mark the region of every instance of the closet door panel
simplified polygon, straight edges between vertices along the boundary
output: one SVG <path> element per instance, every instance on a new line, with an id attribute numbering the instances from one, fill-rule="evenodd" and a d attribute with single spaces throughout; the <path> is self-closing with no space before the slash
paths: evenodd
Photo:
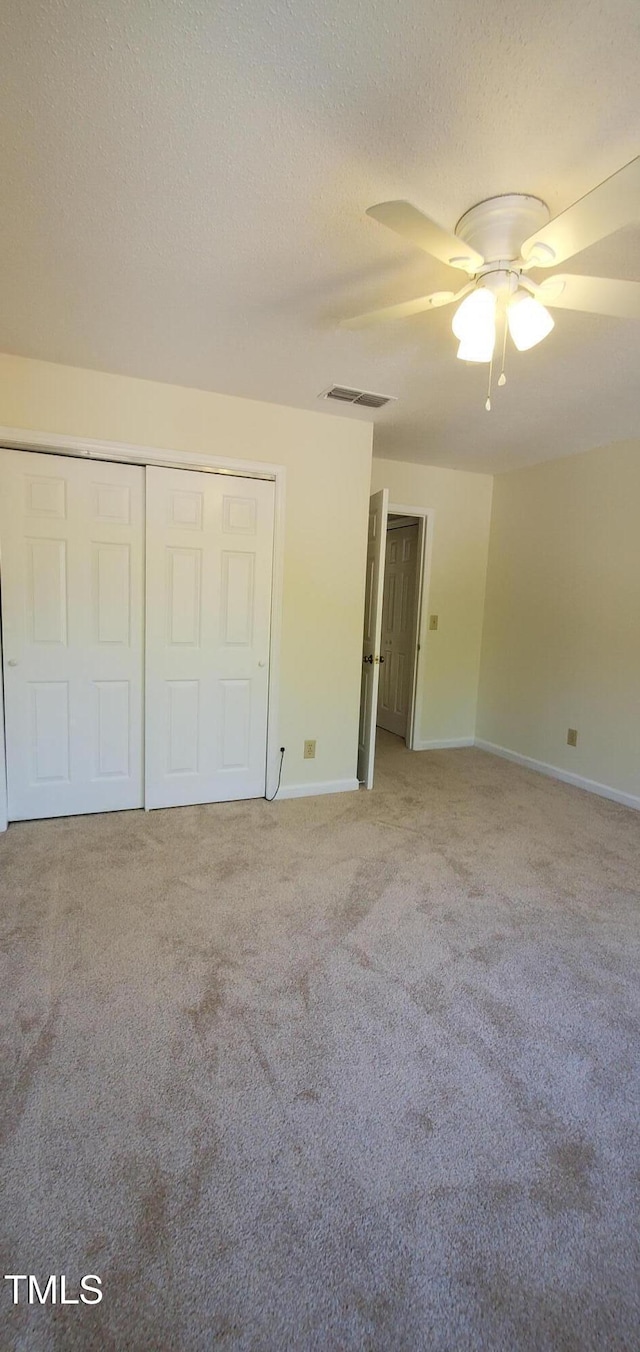
<path id="1" fill-rule="evenodd" d="M 2 550 L 2 605 L 9 820 L 105 811 L 143 806 L 143 615 L 144 471 L 138 467 L 59 456 L 0 450 L 0 542 Z"/>
<path id="2" fill-rule="evenodd" d="M 274 494 L 274 483 L 195 471 L 147 467 L 146 708 L 146 806 L 155 807 L 256 797 L 265 793 Z"/>

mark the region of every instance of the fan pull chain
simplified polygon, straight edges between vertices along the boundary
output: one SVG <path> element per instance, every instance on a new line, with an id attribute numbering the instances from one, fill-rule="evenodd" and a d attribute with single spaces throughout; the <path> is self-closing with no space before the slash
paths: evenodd
<path id="1" fill-rule="evenodd" d="M 493 361 L 493 355 L 491 356 L 489 367 L 489 375 L 487 395 L 485 406 L 486 411 L 491 411 L 491 389 L 492 383 Z"/>
<path id="2" fill-rule="evenodd" d="M 499 387 L 504 387 L 506 383 L 505 365 L 506 353 L 507 327 L 508 327 L 506 310 L 505 308 L 502 352 L 501 372 L 497 383 Z"/>

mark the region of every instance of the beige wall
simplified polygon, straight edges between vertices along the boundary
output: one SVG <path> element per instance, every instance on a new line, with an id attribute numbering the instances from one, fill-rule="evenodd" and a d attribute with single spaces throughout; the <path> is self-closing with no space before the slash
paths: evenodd
<path id="1" fill-rule="evenodd" d="M 428 634 L 423 656 L 418 735 L 421 744 L 478 738 L 640 799 L 640 442 L 593 451 L 497 477 L 371 458 L 371 424 L 194 390 L 0 355 L 0 424 L 17 428 L 283 464 L 287 468 L 280 730 L 286 749 L 284 785 L 347 782 L 355 776 L 368 492 L 387 486 L 392 503 L 434 510 L 429 612 L 439 614 L 439 631 Z M 316 761 L 302 760 L 304 738 L 317 740 Z M 565 745 L 568 726 L 579 729 L 577 749 Z"/>
<path id="2" fill-rule="evenodd" d="M 633 796 L 640 797 L 640 441 L 571 456 L 495 479 L 477 730 L 479 738 Z M 578 745 L 574 750 L 565 744 L 568 727 L 578 729 Z"/>
<path id="3" fill-rule="evenodd" d="M 434 522 L 428 612 L 438 614 L 438 631 L 427 634 L 422 656 L 418 738 L 423 743 L 469 739 L 474 737 L 493 480 L 490 476 L 374 458 L 372 466 L 372 491 L 388 487 L 392 504 L 434 509 Z"/>
<path id="4" fill-rule="evenodd" d="M 338 417 L 5 355 L 0 357 L 0 424 L 9 427 L 152 446 L 159 448 L 277 463 L 286 465 L 285 552 L 279 734 L 286 749 L 283 785 L 352 780 L 356 772 L 367 511 L 370 479 L 372 425 L 352 418 Z M 317 739 L 316 760 L 303 761 L 303 739 Z"/>

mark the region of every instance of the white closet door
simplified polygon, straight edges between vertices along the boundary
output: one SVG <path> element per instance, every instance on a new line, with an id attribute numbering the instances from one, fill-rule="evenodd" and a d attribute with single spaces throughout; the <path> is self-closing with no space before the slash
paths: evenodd
<path id="1" fill-rule="evenodd" d="M 146 698 L 146 806 L 152 808 L 263 796 L 265 789 L 274 495 L 274 483 L 203 472 L 147 467 Z"/>
<path id="2" fill-rule="evenodd" d="M 2 602 L 9 820 L 106 811 L 142 806 L 143 553 L 144 471 L 138 467 L 13 451 L 0 451 L 0 537 L 2 552 Z"/>

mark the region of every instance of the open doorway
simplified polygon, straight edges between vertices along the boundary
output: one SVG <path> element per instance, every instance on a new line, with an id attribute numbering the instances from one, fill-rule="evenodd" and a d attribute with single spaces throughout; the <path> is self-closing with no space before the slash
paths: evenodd
<path id="1" fill-rule="evenodd" d="M 380 654 L 380 671 L 376 720 L 377 726 L 403 739 L 407 745 L 411 745 L 411 714 L 415 699 L 415 677 L 418 635 L 418 624 L 420 520 L 416 517 L 397 514 L 390 511 L 387 520 Z"/>
<path id="2" fill-rule="evenodd" d="M 387 490 L 381 490 L 371 498 L 369 519 L 358 762 L 358 777 L 364 787 L 371 788 L 373 784 L 377 729 L 381 728 L 413 750 L 419 740 L 418 727 L 420 715 L 420 667 L 424 638 L 432 516 L 426 509 L 389 504 Z"/>

